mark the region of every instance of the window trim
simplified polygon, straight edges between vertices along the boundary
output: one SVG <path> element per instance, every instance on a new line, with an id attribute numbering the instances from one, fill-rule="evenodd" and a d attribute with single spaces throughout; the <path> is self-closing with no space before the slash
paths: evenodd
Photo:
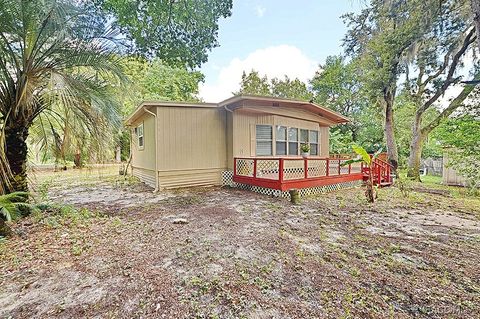
<path id="1" fill-rule="evenodd" d="M 265 124 L 256 124 L 255 127 L 255 156 L 273 156 L 274 152 L 274 148 L 273 144 L 274 140 L 274 134 L 273 125 Z M 271 138 L 269 139 L 258 139 L 257 136 L 258 126 L 269 127 L 271 131 Z M 259 155 L 258 152 L 258 143 L 259 141 L 264 142 L 270 142 L 270 147 L 271 151 L 270 154 L 266 155 Z"/>
<path id="2" fill-rule="evenodd" d="M 300 147 L 299 140 L 299 128 L 297 127 L 287 127 L 288 131 L 287 129 L 287 156 L 299 156 L 300 150 L 299 152 Z M 290 140 L 290 134 L 289 134 L 291 129 L 297 130 L 296 131 L 296 140 Z M 293 142 L 296 146 L 296 152 L 295 154 L 291 154 L 290 151 L 290 144 L 293 144 Z"/>
<path id="3" fill-rule="evenodd" d="M 144 150 L 145 146 L 144 128 L 144 122 L 143 122 L 140 124 L 135 128 L 137 140 L 137 146 L 138 150 Z M 142 143 L 140 146 L 140 137 L 142 139 Z M 140 127 L 141 129 L 141 135 L 140 132 Z"/>
<path id="4" fill-rule="evenodd" d="M 310 153 L 313 156 L 320 156 L 320 147 L 321 149 L 320 140 L 321 142 L 320 134 L 320 130 L 314 130 L 278 124 L 255 124 L 255 156 L 260 157 L 266 157 L 270 156 L 275 157 L 298 157 L 300 154 L 300 146 L 305 143 L 309 144 L 312 150 L 312 147 L 315 147 L 317 153 L 313 155 L 311 150 Z M 257 132 L 259 126 L 265 127 L 269 127 L 271 131 L 271 139 L 257 139 Z M 258 155 L 258 141 L 263 142 L 270 142 L 271 153 L 268 155 Z M 285 143 L 286 149 L 286 154 L 277 154 L 277 142 L 281 143 Z M 286 134 L 285 139 L 278 139 L 278 128 L 284 128 Z M 290 140 L 290 130 L 296 130 L 297 134 L 296 133 L 297 139 L 295 140 Z M 296 154 L 290 154 L 290 148 L 291 144 L 296 144 Z M 316 132 L 317 141 L 311 141 L 311 132 Z M 306 141 L 302 141 L 302 131 L 307 133 L 306 137 Z"/>
<path id="5" fill-rule="evenodd" d="M 318 130 L 309 130 L 309 137 L 308 135 L 309 142 L 308 142 L 310 146 L 310 154 L 311 156 L 312 145 L 316 145 L 316 154 L 313 154 L 313 156 L 319 156 L 320 151 L 319 153 L 320 138 L 320 134 Z M 310 133 L 312 132 L 316 132 L 317 134 L 317 138 L 315 143 L 310 141 L 311 138 Z"/>
<path id="6" fill-rule="evenodd" d="M 284 125 L 276 125 L 275 128 L 276 128 L 275 133 L 275 155 L 278 156 L 288 156 L 288 127 Z M 278 154 L 277 147 L 277 143 L 284 143 L 285 145 L 285 154 Z M 278 139 L 277 135 L 279 128 L 281 128 L 285 129 L 285 139 L 283 140 Z"/>

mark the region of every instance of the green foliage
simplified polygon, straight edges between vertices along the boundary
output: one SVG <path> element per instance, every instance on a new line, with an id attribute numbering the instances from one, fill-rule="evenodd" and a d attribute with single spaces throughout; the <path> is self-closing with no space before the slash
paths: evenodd
<path id="1" fill-rule="evenodd" d="M 195 102 L 200 100 L 197 96 L 198 92 L 199 83 L 204 80 L 203 74 L 198 71 L 190 71 L 184 68 L 178 67 L 170 67 L 157 58 L 150 62 L 144 59 L 132 57 L 122 58 L 122 67 L 130 82 L 128 89 L 120 88 L 116 92 L 123 103 L 122 113 L 127 116 L 143 101 L 154 100 Z"/>
<path id="2" fill-rule="evenodd" d="M 266 76 L 260 77 L 258 71 L 253 70 L 247 75 L 244 70 L 240 84 L 240 90 L 233 94 L 237 95 L 241 94 L 248 95 L 272 96 L 268 79 Z"/>
<path id="3" fill-rule="evenodd" d="M 446 147 L 451 147 L 445 150 L 449 155 L 450 159 L 448 165 L 453 168 L 459 173 L 466 178 L 468 186 L 474 191 L 480 187 L 480 141 L 479 137 L 480 131 L 480 120 L 474 115 L 468 114 L 455 118 L 449 119 L 437 128 L 433 135 Z"/>
<path id="4" fill-rule="evenodd" d="M 257 71 L 253 70 L 248 75 L 244 72 L 243 72 L 239 91 L 233 94 L 237 95 L 241 94 L 248 95 L 273 96 L 274 97 L 299 100 L 305 101 L 309 101 L 313 99 L 313 93 L 308 90 L 307 85 L 297 78 L 291 80 L 286 74 L 283 79 L 274 78 L 270 80 L 265 76 L 261 77 Z"/>
<path id="5" fill-rule="evenodd" d="M 78 209 L 72 206 L 66 205 L 46 204 L 37 205 L 38 208 L 33 216 L 34 220 L 47 226 L 53 228 L 64 227 L 64 226 L 73 228 L 86 224 L 95 217 L 99 216 L 99 214 L 84 208 Z"/>
<path id="6" fill-rule="evenodd" d="M 303 143 L 305 144 L 301 144 L 300 148 L 302 152 L 306 153 L 310 152 L 310 145 L 307 143 Z"/>
<path id="7" fill-rule="evenodd" d="M 271 79 L 271 91 L 272 95 L 276 97 L 292 99 L 305 101 L 309 101 L 313 99 L 313 93 L 309 91 L 306 84 L 301 81 L 296 77 L 293 81 L 287 76 L 285 75 L 283 80 L 277 78 Z"/>
<path id="8" fill-rule="evenodd" d="M 359 156 L 357 158 L 348 160 L 339 165 L 344 166 L 349 165 L 355 163 L 364 163 L 367 168 L 368 166 L 368 178 L 366 184 L 366 188 L 365 195 L 368 201 L 368 202 L 372 203 L 376 201 L 377 195 L 377 191 L 374 185 L 373 176 L 373 172 L 372 174 L 374 160 L 377 158 L 382 151 L 382 149 L 377 150 L 371 157 L 366 150 L 361 146 L 353 144 L 352 147 L 353 151 Z"/>
<path id="9" fill-rule="evenodd" d="M 28 215 L 33 209 L 33 206 L 27 203 L 29 198 L 29 193 L 25 192 L 15 192 L 5 195 L 0 195 L 0 217 L 7 221 L 11 221 L 16 219 L 24 215 Z"/>
<path id="10" fill-rule="evenodd" d="M 139 53 L 146 57 L 156 56 L 170 65 L 175 64 L 192 67 L 199 66 L 206 61 L 208 51 L 217 45 L 218 27 L 218 19 L 230 16 L 232 7 L 232 0 L 214 0 L 210 1 L 196 0 L 170 1 L 146 0 L 141 1 L 121 0 L 94 0 L 97 9 L 102 9 L 106 14 L 114 16 L 113 22 L 127 38 L 127 44 L 129 51 Z"/>
<path id="11" fill-rule="evenodd" d="M 368 104 L 366 100 L 362 95 L 363 94 L 357 73 L 355 61 L 347 63 L 342 56 L 328 56 L 325 63 L 320 66 L 312 80 L 310 82 L 312 90 L 315 94 L 315 101 L 323 106 L 325 106 L 350 118 L 355 122 L 351 124 L 356 125 L 355 121 L 357 116 L 361 111 Z"/>
<path id="12" fill-rule="evenodd" d="M 118 35 L 106 26 L 106 21 L 92 11 L 87 2 L 55 1 L 56 0 L 31 1 L 0 0 L 0 58 L 0 112 L 7 143 L 21 139 L 25 140 L 28 135 L 28 130 L 40 115 L 44 116 L 44 121 L 39 124 L 39 131 L 55 127 L 54 122 L 58 121 L 58 127 L 62 127 L 63 132 L 77 130 L 79 126 L 71 127 L 73 123 L 67 119 L 73 116 L 84 124 L 83 128 L 92 134 L 102 132 L 103 128 L 99 123 L 108 123 L 108 127 L 122 124 L 117 112 L 118 102 L 113 94 L 112 88 L 122 84 L 124 78 L 115 53 L 115 42 Z M 27 184 L 24 170 L 26 159 L 25 145 L 7 145 L 12 151 L 9 160 L 13 175 L 11 184 L 21 189 L 25 189 Z M 54 134 L 55 144 L 59 146 L 68 134 Z M 17 132 L 23 132 L 21 137 Z"/>

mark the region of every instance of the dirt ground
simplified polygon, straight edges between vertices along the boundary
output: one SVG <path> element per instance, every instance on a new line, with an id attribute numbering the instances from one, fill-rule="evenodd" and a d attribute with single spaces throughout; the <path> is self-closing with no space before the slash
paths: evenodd
<path id="1" fill-rule="evenodd" d="M 129 179 L 125 181 L 110 172 L 65 172 L 39 175 L 32 181 L 39 200 L 55 203 L 64 209 L 35 214 L 13 225 L 16 236 L 0 243 L 0 318 L 329 318 L 480 318 L 480 199 L 462 196 L 452 189 L 423 185 L 404 198 L 396 187 L 380 189 L 379 202 L 366 205 L 362 188 L 333 192 L 303 200 L 301 205 L 294 206 L 285 200 L 230 188 L 202 188 L 154 193 L 149 188 Z"/>

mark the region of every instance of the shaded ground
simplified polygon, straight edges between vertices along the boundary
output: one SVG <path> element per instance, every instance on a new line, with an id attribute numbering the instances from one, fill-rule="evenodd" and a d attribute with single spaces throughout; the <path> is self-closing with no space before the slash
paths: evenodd
<path id="1" fill-rule="evenodd" d="M 0 244 L 0 317 L 71 318 L 95 317 L 112 318 L 355 318 L 477 318 L 480 311 L 480 199 L 453 196 L 450 188 L 434 187 L 445 191 L 428 193 L 428 185 L 404 198 L 396 188 L 381 189 L 379 202 L 366 206 L 362 189 L 345 190 L 307 199 L 297 207 L 284 200 L 235 189 L 212 188 L 164 192 L 154 195 L 148 188 L 130 181 L 124 182 L 109 173 L 86 173 L 43 176 L 38 177 L 36 191 L 41 198 L 73 205 L 78 209 L 65 208 L 59 213 L 36 214 L 15 225 L 16 237 Z"/>

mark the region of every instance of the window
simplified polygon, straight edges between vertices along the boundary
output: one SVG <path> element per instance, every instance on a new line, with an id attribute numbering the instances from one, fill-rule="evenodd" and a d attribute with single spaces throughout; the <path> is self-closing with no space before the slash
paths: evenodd
<path id="1" fill-rule="evenodd" d="M 142 122 L 135 130 L 137 130 L 136 131 L 138 143 L 138 147 L 139 149 L 143 149 L 144 145 L 144 126 Z"/>
<path id="2" fill-rule="evenodd" d="M 299 148 L 298 145 L 298 129 L 296 128 L 289 128 L 288 131 L 288 155 L 298 155 Z"/>
<path id="3" fill-rule="evenodd" d="M 309 131 L 305 129 L 300 129 L 300 140 L 301 144 L 304 144 L 309 142 L 308 137 L 309 137 L 309 133 L 308 133 Z"/>
<path id="4" fill-rule="evenodd" d="M 310 151 L 310 155 L 318 155 L 319 152 L 318 147 L 318 131 L 314 131 L 313 130 L 309 131 L 309 137 Z"/>
<path id="5" fill-rule="evenodd" d="M 256 125 L 256 155 L 259 156 L 271 156 L 273 153 L 272 141 L 273 139 L 272 131 L 272 126 L 268 125 Z"/>
<path id="6" fill-rule="evenodd" d="M 276 155 L 287 155 L 287 127 L 283 126 L 277 126 L 276 129 Z"/>

